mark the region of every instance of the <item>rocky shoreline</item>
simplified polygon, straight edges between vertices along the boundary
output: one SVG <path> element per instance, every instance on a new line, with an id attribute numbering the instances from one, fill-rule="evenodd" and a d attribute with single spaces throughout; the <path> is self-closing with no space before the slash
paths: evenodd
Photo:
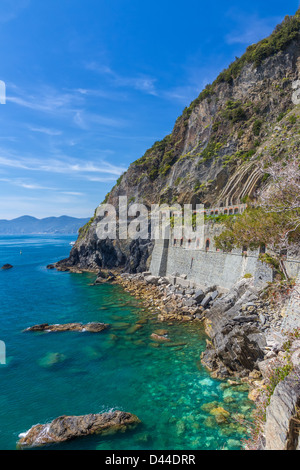
<path id="1" fill-rule="evenodd" d="M 266 296 L 263 289 L 254 287 L 252 279 L 243 279 L 227 292 L 221 293 L 215 285 L 208 288 L 191 287 L 183 288 L 181 281 L 185 276 L 179 277 L 179 284 L 176 283 L 176 277 L 168 278 L 153 277 L 147 272 L 142 274 L 125 274 L 109 276 L 110 282 L 121 284 L 126 291 L 143 300 L 145 306 L 163 322 L 201 322 L 209 338 L 206 349 L 201 356 L 201 362 L 209 371 L 212 377 L 227 381 L 228 385 L 248 384 L 249 388 L 249 399 L 257 403 L 257 410 L 264 409 L 266 414 L 265 423 L 260 426 L 257 437 L 244 446 L 249 449 L 254 446 L 256 450 L 300 450 L 299 430 L 300 382 L 300 340 L 299 329 L 293 336 L 282 332 L 282 325 L 286 310 L 286 304 L 273 305 Z M 277 381 L 271 394 L 270 388 L 273 381 Z M 101 282 L 105 282 L 105 276 L 101 275 Z"/>
<path id="2" fill-rule="evenodd" d="M 97 275 L 94 286 L 107 282 L 121 285 L 125 290 L 142 301 L 143 305 L 158 321 L 170 323 L 177 322 L 181 323 L 192 322 L 199 323 L 199 327 L 204 328 L 208 337 L 206 350 L 201 354 L 201 362 L 208 370 L 213 378 L 227 381 L 228 386 L 246 384 L 249 388 L 249 399 L 257 403 L 257 408 L 265 398 L 269 387 L 271 371 L 286 367 L 286 343 L 289 337 L 281 331 L 285 312 L 285 304 L 273 305 L 265 295 L 262 288 L 254 287 L 252 279 L 243 279 L 228 291 L 223 291 L 216 286 L 200 287 L 188 282 L 185 275 L 176 275 L 168 277 L 156 277 L 147 272 L 136 274 L 121 273 L 117 270 L 110 271 L 102 270 Z M 255 450 L 272 448 L 272 435 L 281 436 L 274 445 L 280 450 L 300 446 L 300 438 L 298 443 L 298 430 L 290 431 L 300 404 L 299 380 L 289 380 L 289 375 L 276 386 L 266 408 L 267 421 L 259 431 Z M 300 370 L 300 342 L 296 337 L 290 340 L 289 349 L 293 355 L 293 374 Z M 79 269 L 53 265 L 60 271 L 83 272 Z M 168 341 L 167 336 L 161 335 L 156 341 Z M 280 386 L 284 391 L 279 396 L 277 388 Z M 291 406 L 284 405 L 284 401 L 290 402 Z M 277 413 L 282 415 L 278 422 Z"/>

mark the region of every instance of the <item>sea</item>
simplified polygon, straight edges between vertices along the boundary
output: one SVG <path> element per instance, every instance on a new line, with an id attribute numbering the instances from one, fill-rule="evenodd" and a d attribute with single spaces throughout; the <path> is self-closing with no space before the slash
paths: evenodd
<path id="1" fill-rule="evenodd" d="M 0 270 L 0 340 L 6 345 L 6 363 L 0 365 L 0 450 L 15 449 L 20 435 L 38 423 L 45 424 L 62 415 L 80 415 L 120 410 L 136 414 L 142 422 L 135 430 L 108 436 L 92 436 L 42 448 L 49 450 L 96 450 L 238 450 L 242 448 L 242 441 L 247 438 L 247 422 L 251 421 L 252 402 L 248 400 L 248 393 L 245 386 L 229 386 L 227 382 L 212 379 L 201 363 L 200 356 L 206 345 L 206 336 L 201 323 L 169 324 L 158 322 L 155 312 L 146 310 L 141 301 L 124 291 L 121 286 L 106 284 L 92 286 L 96 276 L 90 273 L 78 274 L 49 270 L 46 266 L 68 256 L 74 236 L 48 235 L 31 236 L 0 236 L 0 267 L 8 262 L 14 267 L 9 270 Z M 99 334 L 84 332 L 38 333 L 23 332 L 27 327 L 43 323 L 55 324 L 73 322 L 95 322 L 110 323 L 110 328 Z M 167 330 L 171 341 L 161 344 L 152 340 L 151 333 L 163 328 Z M 224 421 L 216 419 L 215 409 L 221 407 L 231 414 Z"/>

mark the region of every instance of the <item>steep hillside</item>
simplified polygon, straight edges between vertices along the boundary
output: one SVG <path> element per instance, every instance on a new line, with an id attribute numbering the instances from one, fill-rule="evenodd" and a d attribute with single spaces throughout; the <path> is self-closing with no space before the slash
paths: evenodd
<path id="1" fill-rule="evenodd" d="M 129 203 L 142 202 L 148 206 L 154 203 L 203 203 L 208 207 L 212 205 L 243 202 L 247 197 L 251 197 L 264 179 L 264 175 L 258 170 L 262 157 L 267 154 L 281 159 L 292 151 L 299 151 L 299 110 L 292 98 L 294 91 L 294 82 L 300 78 L 300 9 L 294 17 L 287 17 L 275 30 L 269 38 L 249 47 L 244 55 L 233 63 L 186 108 L 176 122 L 172 133 L 153 145 L 143 157 L 131 164 L 128 170 L 118 181 L 105 200 L 117 207 L 119 196 L 127 196 Z M 73 265 L 88 269 L 118 266 L 132 272 L 146 270 L 152 248 L 152 242 L 99 241 L 94 231 L 97 220 L 93 219 L 82 229 L 77 242 L 70 255 L 62 264 Z"/>

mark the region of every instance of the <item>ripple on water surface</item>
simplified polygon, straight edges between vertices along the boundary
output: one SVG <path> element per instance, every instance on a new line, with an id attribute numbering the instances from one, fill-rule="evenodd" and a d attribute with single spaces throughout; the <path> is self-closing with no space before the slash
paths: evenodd
<path id="1" fill-rule="evenodd" d="M 252 404 L 247 398 L 247 389 L 243 386 L 228 387 L 227 383 L 212 379 L 200 363 L 200 355 L 205 347 L 205 335 L 199 324 L 168 324 L 157 322 L 156 317 L 142 308 L 141 303 L 118 286 L 107 285 L 89 286 L 95 276 L 88 274 L 79 275 L 46 270 L 44 266 L 68 255 L 71 237 L 37 237 L 26 242 L 26 238 L 0 240 L 0 261 L 9 262 L 15 267 L 8 273 L 0 273 L 0 303 L 5 306 L 1 313 L 1 339 L 7 343 L 8 364 L 0 368 L 2 383 L 0 418 L 0 448 L 5 449 L 14 448 L 19 434 L 37 423 L 45 423 L 63 414 L 78 415 L 119 409 L 136 414 L 143 422 L 136 430 L 114 436 L 85 438 L 51 448 L 120 450 L 131 449 L 175 450 L 212 449 L 239 449 L 241 439 L 246 437 L 239 420 L 250 417 Z M 111 328 L 98 334 L 73 332 L 55 333 L 22 333 L 23 329 L 38 323 L 66 323 L 71 321 L 85 323 L 92 321 L 111 323 Z M 160 342 L 150 335 L 162 329 L 167 330 L 169 342 Z M 20 246 L 23 253 L 20 261 Z"/>

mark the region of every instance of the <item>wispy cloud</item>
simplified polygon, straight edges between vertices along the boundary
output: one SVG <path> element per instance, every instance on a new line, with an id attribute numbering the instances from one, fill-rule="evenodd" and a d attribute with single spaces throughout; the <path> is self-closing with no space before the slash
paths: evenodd
<path id="1" fill-rule="evenodd" d="M 157 79 L 143 74 L 139 74 L 136 76 L 128 77 L 130 76 L 123 76 L 114 71 L 110 67 L 104 66 L 95 62 L 91 62 L 86 65 L 86 69 L 96 72 L 109 78 L 112 84 L 117 87 L 132 88 L 139 91 L 152 95 L 156 96 L 157 92 L 155 84 Z"/>
<path id="2" fill-rule="evenodd" d="M 85 162 L 73 159 L 69 157 L 65 157 L 65 159 L 41 159 L 29 157 L 25 158 L 26 157 L 21 158 L 11 152 L 9 153 L 0 149 L 0 166 L 37 172 L 37 171 L 49 173 L 64 174 L 75 177 L 80 177 L 87 174 L 91 174 L 91 178 L 96 173 L 99 175 L 111 175 L 112 180 L 121 175 L 126 169 L 125 167 L 112 164 L 100 158 L 97 162 L 91 161 Z"/>
<path id="3" fill-rule="evenodd" d="M 46 190 L 57 191 L 57 188 L 49 187 L 46 186 L 33 183 L 25 182 L 27 181 L 22 179 L 16 178 L 0 178 L 0 181 L 3 182 L 11 184 L 25 189 L 36 190 Z"/>
<path id="4" fill-rule="evenodd" d="M 84 196 L 84 193 L 80 192 L 68 191 L 59 191 L 63 194 L 74 196 Z"/>
<path id="5" fill-rule="evenodd" d="M 100 126 L 113 128 L 117 128 L 126 126 L 127 122 L 123 119 L 117 118 L 112 118 L 85 111 L 86 110 L 78 110 L 75 114 L 73 119 L 75 124 L 80 128 L 84 130 L 87 130 L 91 128 L 91 126 Z"/>
<path id="6" fill-rule="evenodd" d="M 74 123 L 78 127 L 83 130 L 88 130 L 93 126 L 116 127 L 123 127 L 128 123 L 123 119 L 111 117 L 90 112 L 86 110 L 89 106 L 88 98 L 93 99 L 93 97 L 86 89 L 86 94 L 83 89 L 79 89 L 66 92 L 57 90 L 49 86 L 44 86 L 37 90 L 34 94 L 13 84 L 9 84 L 7 88 L 7 94 L 6 101 L 30 110 L 49 115 L 56 118 L 60 117 Z M 30 130 L 50 135 L 59 135 L 60 131 L 49 128 L 37 126 L 32 126 Z"/>
<path id="7" fill-rule="evenodd" d="M 30 109 L 49 113 L 53 113 L 59 110 L 69 110 L 83 103 L 83 99 L 81 95 L 77 94 L 65 93 L 58 91 L 51 87 L 47 86 L 42 87 L 33 94 L 27 90 L 8 84 L 6 101 Z M 10 90 L 14 90 L 15 94 L 13 97 Z"/>
<path id="8" fill-rule="evenodd" d="M 42 128 L 29 127 L 29 131 L 30 129 L 33 133 L 34 132 L 45 134 L 51 136 L 57 136 L 62 134 L 62 132 L 61 131 L 48 128 L 40 127 Z"/>
<path id="9" fill-rule="evenodd" d="M 28 190 L 37 191 L 35 190 L 50 191 L 57 193 L 70 196 L 81 197 L 85 195 L 83 192 L 74 191 L 70 190 L 69 191 L 61 188 L 48 186 L 35 183 L 36 182 L 28 182 L 30 181 L 22 178 L 0 178 L 0 182 L 2 182 Z"/>
<path id="10" fill-rule="evenodd" d="M 227 16 L 234 21 L 238 26 L 230 32 L 225 38 L 227 44 L 252 44 L 271 34 L 274 28 L 278 23 L 282 21 L 282 17 L 275 16 L 271 16 L 266 18 L 261 18 L 256 14 L 248 14 L 233 9 L 229 11 Z"/>

